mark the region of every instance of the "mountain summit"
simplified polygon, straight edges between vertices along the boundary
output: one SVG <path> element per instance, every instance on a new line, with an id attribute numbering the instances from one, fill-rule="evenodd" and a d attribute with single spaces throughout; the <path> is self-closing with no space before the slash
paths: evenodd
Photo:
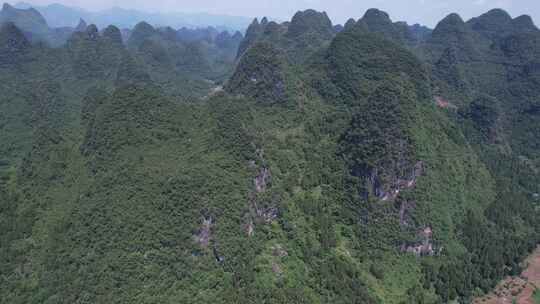
<path id="1" fill-rule="evenodd" d="M 332 25 L 326 13 L 313 10 L 299 11 L 288 21 L 278 23 L 268 18 L 254 19 L 245 36 L 209 26 L 201 28 L 161 26 L 157 19 L 139 20 L 131 30 L 97 23 L 90 17 L 75 31 L 76 18 L 68 28 L 48 29 L 46 37 L 65 37 L 67 44 L 44 44 L 14 22 L 2 23 L 0 36 L 0 303 L 197 303 L 230 304 L 275 303 L 402 304 L 475 303 L 477 295 L 488 294 L 504 277 L 520 275 L 525 258 L 540 243 L 540 33 L 525 15 L 514 19 L 498 9 L 467 21 L 453 13 L 433 29 L 395 21 L 382 10 L 370 9 L 362 16 L 352 16 L 345 26 Z M 6 6 L 1 16 L 34 25 L 35 12 Z M 507 300 L 522 291 L 503 293 Z M 527 300 L 528 287 L 518 297 Z"/>
<path id="2" fill-rule="evenodd" d="M 5 3 L 2 8 L 0 12 L 0 23 L 12 22 L 23 31 L 28 32 L 37 33 L 35 34 L 43 35 L 47 33 L 49 29 L 47 23 L 41 14 L 36 10 L 32 8 L 24 9 L 19 9 L 15 8 L 7 3 Z"/>

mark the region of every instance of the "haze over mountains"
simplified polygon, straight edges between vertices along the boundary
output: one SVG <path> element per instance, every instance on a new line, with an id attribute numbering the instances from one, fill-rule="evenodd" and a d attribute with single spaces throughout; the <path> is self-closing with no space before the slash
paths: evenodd
<path id="1" fill-rule="evenodd" d="M 450 14 L 433 29 L 393 21 L 389 13 L 373 8 L 341 25 L 334 25 L 326 13 L 310 9 L 297 12 L 289 21 L 278 23 L 262 17 L 251 22 L 244 35 L 207 27 L 196 29 L 161 27 L 142 21 L 125 31 L 113 25 L 101 27 L 82 21 L 75 27 L 52 28 L 36 9 L 19 9 L 5 5 L 0 13 L 0 300 L 8 303 L 286 303 L 469 303 L 474 297 L 487 293 L 505 276 L 520 274 L 523 259 L 540 243 L 540 31 L 527 14 L 513 18 L 506 11 L 496 8 L 466 22 L 457 14 Z"/>
<path id="2" fill-rule="evenodd" d="M 55 28 L 62 27 L 75 27 L 81 18 L 89 24 L 96 24 L 98 27 L 103 28 L 109 25 L 114 25 L 120 28 L 132 28 L 139 22 L 144 21 L 156 26 L 169 26 L 178 29 L 183 27 L 194 28 L 206 27 L 211 26 L 223 30 L 235 31 L 239 30 L 243 31 L 249 24 L 252 18 L 200 13 L 149 13 L 135 10 L 123 9 L 117 7 L 102 11 L 94 12 L 89 11 L 79 8 L 67 6 L 59 4 L 53 4 L 45 6 L 36 6 L 28 3 L 20 2 L 14 5 L 15 8 L 23 9 L 34 8 L 41 13 L 51 27 Z"/>

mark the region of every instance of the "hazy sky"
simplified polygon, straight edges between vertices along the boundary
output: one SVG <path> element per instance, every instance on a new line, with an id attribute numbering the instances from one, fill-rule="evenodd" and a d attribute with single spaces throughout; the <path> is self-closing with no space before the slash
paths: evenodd
<path id="1" fill-rule="evenodd" d="M 394 21 L 406 21 L 410 23 L 420 23 L 432 26 L 449 13 L 456 12 L 466 19 L 476 16 L 492 8 L 502 8 L 506 10 L 513 16 L 528 14 L 532 16 L 536 24 L 540 24 L 540 0 L 28 0 L 27 2 L 37 5 L 49 4 L 54 2 L 72 6 L 77 6 L 92 10 L 98 10 L 116 6 L 124 8 L 130 8 L 151 11 L 206 12 L 242 16 L 254 17 L 267 16 L 281 20 L 289 20 L 295 11 L 310 8 L 326 11 L 335 23 L 341 23 L 352 17 L 356 19 L 362 16 L 366 9 L 374 7 L 382 9 L 388 12 Z"/>

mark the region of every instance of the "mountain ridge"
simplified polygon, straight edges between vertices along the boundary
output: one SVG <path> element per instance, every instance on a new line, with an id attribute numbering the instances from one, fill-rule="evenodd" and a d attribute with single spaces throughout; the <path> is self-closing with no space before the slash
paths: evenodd
<path id="1" fill-rule="evenodd" d="M 138 22 L 145 21 L 162 26 L 171 26 L 177 28 L 186 27 L 193 28 L 211 26 L 217 27 L 223 30 L 231 30 L 229 31 L 243 30 L 249 23 L 249 18 L 224 15 L 218 15 L 199 13 L 148 13 L 140 11 L 124 9 L 116 7 L 98 12 L 91 12 L 83 9 L 57 4 L 53 4 L 46 6 L 35 6 L 25 3 L 18 3 L 14 7 L 27 8 L 34 7 L 44 15 L 52 27 L 71 27 L 76 25 L 79 19 L 84 19 L 88 22 L 93 23 L 103 28 L 109 25 L 114 25 L 120 28 L 133 28 Z"/>
<path id="2" fill-rule="evenodd" d="M 388 13 L 373 8 L 357 21 L 353 19 L 342 28 L 335 27 L 325 13 L 312 10 L 298 12 L 284 23 L 255 18 L 244 37 L 211 29 L 194 30 L 152 26 L 152 22 L 140 22 L 128 33 L 112 25 L 101 31 L 93 22 L 70 34 L 66 44 L 55 46 L 32 42 L 12 22 L 0 28 L 0 73 L 0 267 L 0 298 L 10 303 L 353 303 L 466 303 L 478 295 L 488 293 L 504 276 L 520 274 L 522 260 L 540 242 L 540 143 L 536 134 L 540 134 L 540 32 L 531 28 L 527 17 L 512 18 L 498 9 L 466 22 L 456 14 L 449 15 L 432 31 L 392 20 Z"/>

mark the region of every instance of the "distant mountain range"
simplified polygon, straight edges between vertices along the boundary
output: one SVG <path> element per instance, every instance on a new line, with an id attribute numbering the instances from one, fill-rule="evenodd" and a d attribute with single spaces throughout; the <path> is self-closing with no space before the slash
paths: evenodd
<path id="1" fill-rule="evenodd" d="M 77 26 L 66 26 L 60 27 L 50 26 L 44 16 L 36 9 L 32 7 L 28 8 L 20 8 L 26 6 L 19 3 L 19 9 L 5 2 L 0 11 L 0 25 L 12 23 L 16 27 L 17 27 L 32 44 L 39 43 L 45 43 L 50 46 L 57 47 L 63 45 L 75 32 L 86 32 L 88 28 L 94 28 L 106 31 L 112 26 L 116 29 L 115 22 L 111 20 L 112 25 L 96 27 L 94 23 L 87 23 L 82 17 L 78 20 Z M 120 31 L 122 41 L 127 43 L 132 33 L 137 37 L 141 29 L 148 29 L 148 35 L 141 35 L 145 38 L 148 36 L 159 36 L 156 31 L 160 31 L 162 35 L 167 36 L 167 40 L 186 42 L 204 42 L 209 45 L 205 48 L 212 48 L 213 45 L 220 49 L 226 50 L 227 55 L 223 54 L 230 60 L 234 59 L 238 45 L 243 40 L 243 35 L 238 31 L 234 31 L 230 28 L 208 26 L 192 28 L 182 27 L 178 31 L 169 26 L 157 26 L 155 28 L 145 21 L 142 21 L 129 28 L 124 28 Z M 56 20 L 61 17 L 48 19 L 52 20 Z"/>
<path id="2" fill-rule="evenodd" d="M 80 19 L 84 19 L 89 24 L 94 24 L 101 28 L 103 28 L 109 25 L 114 25 L 120 28 L 132 28 L 139 22 L 144 21 L 157 26 L 169 26 L 175 28 L 195 28 L 211 26 L 221 30 L 228 30 L 232 32 L 238 30 L 244 30 L 250 23 L 252 19 L 247 17 L 207 14 L 209 13 L 182 13 L 178 12 L 164 13 L 150 13 L 134 10 L 130 10 L 117 7 L 102 11 L 96 12 L 92 12 L 79 8 L 55 4 L 44 6 L 38 6 L 23 2 L 20 2 L 14 5 L 15 8 L 23 9 L 34 8 L 41 13 L 46 20 L 50 27 L 56 28 L 63 27 L 73 27 L 77 25 Z"/>

